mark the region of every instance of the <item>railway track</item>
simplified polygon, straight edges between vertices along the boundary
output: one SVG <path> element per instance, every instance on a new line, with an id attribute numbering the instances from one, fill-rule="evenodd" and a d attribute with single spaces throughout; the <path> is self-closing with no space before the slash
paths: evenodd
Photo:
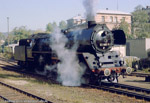
<path id="1" fill-rule="evenodd" d="M 5 61 L 5 62 L 10 64 L 11 65 L 17 65 L 17 61 L 13 60 L 9 60 L 2 57 L 0 57 L 0 61 Z"/>
<path id="2" fill-rule="evenodd" d="M 109 83 L 103 82 L 102 85 L 111 86 L 118 88 L 127 89 L 128 90 L 132 90 L 138 92 L 142 92 L 148 94 L 150 94 L 150 89 L 143 88 L 129 85 L 117 83 Z"/>
<path id="3" fill-rule="evenodd" d="M 129 85 L 117 83 L 113 83 L 103 82 L 102 81 L 101 86 L 89 85 L 85 84 L 82 86 L 90 86 L 92 88 L 100 89 L 106 91 L 113 92 L 111 93 L 116 93 L 121 95 L 121 94 L 129 97 L 133 97 L 137 99 L 145 100 L 146 101 L 150 101 L 150 89 L 143 88 Z"/>
<path id="4" fill-rule="evenodd" d="M 117 83 L 112 83 L 102 82 L 101 86 L 89 85 L 90 84 L 86 85 L 88 84 L 83 84 L 83 86 L 88 86 L 89 88 L 89 86 L 93 88 L 100 89 L 105 91 L 109 91 L 109 92 L 125 95 L 131 97 L 133 97 L 137 99 L 141 99 L 146 101 L 150 101 L 150 89 L 143 88 L 134 86 L 128 85 Z M 10 66 L 4 67 L 2 68 L 9 70 L 7 69 L 21 73 L 29 74 L 34 75 L 39 77 L 39 76 L 44 79 L 48 79 L 47 77 L 41 76 L 37 74 L 29 73 L 31 72 L 22 71 L 18 70 L 20 68 L 15 65 L 15 68 L 14 66 Z M 18 69 L 16 69 L 17 67 Z"/>
<path id="5" fill-rule="evenodd" d="M 150 73 L 142 73 L 134 72 L 130 74 L 127 76 L 132 76 L 143 77 L 150 76 Z"/>
<path id="6" fill-rule="evenodd" d="M 45 99 L 37 96 L 33 94 L 32 94 L 20 89 L 7 84 L 0 81 L 0 103 L 2 99 L 5 103 L 7 102 L 10 103 L 28 103 L 32 102 L 37 103 L 52 103 L 52 102 Z M 38 76 L 40 75 L 36 75 L 33 73 L 22 70 L 21 69 L 19 66 L 15 65 L 15 63 L 12 63 L 12 60 L 10 65 L 7 65 L 11 62 L 4 59 L 2 60 L 1 58 L 0 60 L 4 62 L 0 63 L 0 67 L 6 70 L 13 71 L 24 74 L 32 75 L 40 77 Z"/>
<path id="7" fill-rule="evenodd" d="M 33 102 L 40 103 L 38 102 L 43 103 L 53 103 L 47 100 L 37 96 L 33 94 L 27 92 L 20 89 L 7 84 L 2 82 L 0 82 L 0 98 L 4 100 L 5 102 L 12 103 L 17 103 L 15 102 L 22 103 L 28 103 Z"/>
<path id="8" fill-rule="evenodd" d="M 142 73 L 134 72 L 130 74 L 127 76 L 132 76 L 141 77 L 145 77 L 145 82 L 150 82 L 150 73 Z"/>

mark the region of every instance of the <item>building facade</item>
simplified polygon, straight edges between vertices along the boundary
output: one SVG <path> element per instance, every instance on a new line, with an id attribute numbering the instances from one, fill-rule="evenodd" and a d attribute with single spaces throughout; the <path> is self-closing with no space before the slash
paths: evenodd
<path id="1" fill-rule="evenodd" d="M 126 55 L 129 56 L 135 56 L 141 58 L 146 58 L 147 56 L 147 52 L 150 51 L 150 38 L 143 38 L 141 39 L 133 39 L 127 40 L 126 51 Z"/>
<path id="2" fill-rule="evenodd" d="M 67 20 L 67 23 L 68 27 L 71 27 L 82 24 L 86 22 L 86 19 L 79 14 L 77 14 L 79 15 Z"/>
<path id="3" fill-rule="evenodd" d="M 129 31 L 131 31 L 131 14 L 129 13 L 121 12 L 121 11 L 105 10 L 99 10 L 96 14 L 95 19 L 96 23 L 105 24 L 106 24 L 109 29 L 111 30 L 118 27 L 122 20 L 125 20 L 129 25 Z M 70 27 L 81 24 L 86 22 L 86 19 L 80 15 L 74 17 L 72 18 L 67 20 L 68 27 Z"/>
<path id="4" fill-rule="evenodd" d="M 120 24 L 122 20 L 123 20 L 129 24 L 129 31 L 131 31 L 131 15 L 132 14 L 119 11 L 107 10 L 101 10 L 99 11 L 98 11 L 95 17 L 95 21 L 98 23 L 106 24 L 109 29 L 111 30 L 115 28 L 119 27 Z"/>

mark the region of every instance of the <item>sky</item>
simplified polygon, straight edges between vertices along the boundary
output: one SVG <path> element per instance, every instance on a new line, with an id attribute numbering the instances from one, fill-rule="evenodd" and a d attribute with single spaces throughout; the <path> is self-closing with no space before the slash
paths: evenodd
<path id="1" fill-rule="evenodd" d="M 79 14 L 84 15 L 85 11 L 84 7 L 83 6 L 83 0 L 0 0 L 0 32 L 7 32 L 8 29 L 7 24 L 7 17 L 9 17 L 9 28 L 11 32 L 15 27 L 26 26 L 27 29 L 36 30 L 45 30 L 46 26 L 49 22 L 54 22 L 54 20 L 57 24 L 62 20 L 66 20 L 71 18 Z M 96 6 L 97 11 L 98 10 L 102 10 L 107 8 L 110 10 L 117 10 L 117 1 L 118 1 L 118 10 L 121 11 L 130 13 L 134 11 L 134 8 L 138 5 L 142 5 L 143 7 L 150 6 L 150 0 L 104 0 L 99 0 L 99 2 Z"/>

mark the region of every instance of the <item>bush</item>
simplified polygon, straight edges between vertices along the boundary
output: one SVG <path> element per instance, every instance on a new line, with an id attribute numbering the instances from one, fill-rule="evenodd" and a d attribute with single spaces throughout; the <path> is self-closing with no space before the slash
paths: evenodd
<path id="1" fill-rule="evenodd" d="M 144 70 L 145 73 L 150 73 L 150 68 L 147 68 L 145 69 Z"/>
<path id="2" fill-rule="evenodd" d="M 5 58 L 12 59 L 14 58 L 14 56 L 12 52 L 12 49 L 9 47 L 4 47 L 4 51 L 3 55 Z"/>
<path id="3" fill-rule="evenodd" d="M 127 56 L 125 57 L 124 58 L 124 59 L 126 63 L 127 66 L 129 67 L 133 67 L 133 64 L 132 66 L 133 62 L 135 62 L 139 60 L 139 58 L 137 57 L 131 56 Z"/>

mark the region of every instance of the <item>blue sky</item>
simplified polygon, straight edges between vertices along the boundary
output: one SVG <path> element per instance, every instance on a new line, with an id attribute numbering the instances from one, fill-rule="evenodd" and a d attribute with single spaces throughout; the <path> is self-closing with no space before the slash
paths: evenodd
<path id="1" fill-rule="evenodd" d="M 50 22 L 56 21 L 57 23 L 62 20 L 66 20 L 78 14 L 84 14 L 85 11 L 83 5 L 83 0 L 0 0 L 0 32 L 7 32 L 7 17 L 9 17 L 10 31 L 14 29 L 13 28 L 22 26 L 26 26 L 29 29 L 35 30 L 40 29 L 45 30 L 46 24 L 48 24 Z M 132 12 L 137 5 L 141 5 L 145 7 L 145 6 L 150 5 L 150 0 L 118 0 L 119 10 L 121 11 L 128 12 Z M 111 10 L 117 10 L 117 0 L 99 0 L 99 2 L 97 6 L 97 10 L 109 8 Z"/>

